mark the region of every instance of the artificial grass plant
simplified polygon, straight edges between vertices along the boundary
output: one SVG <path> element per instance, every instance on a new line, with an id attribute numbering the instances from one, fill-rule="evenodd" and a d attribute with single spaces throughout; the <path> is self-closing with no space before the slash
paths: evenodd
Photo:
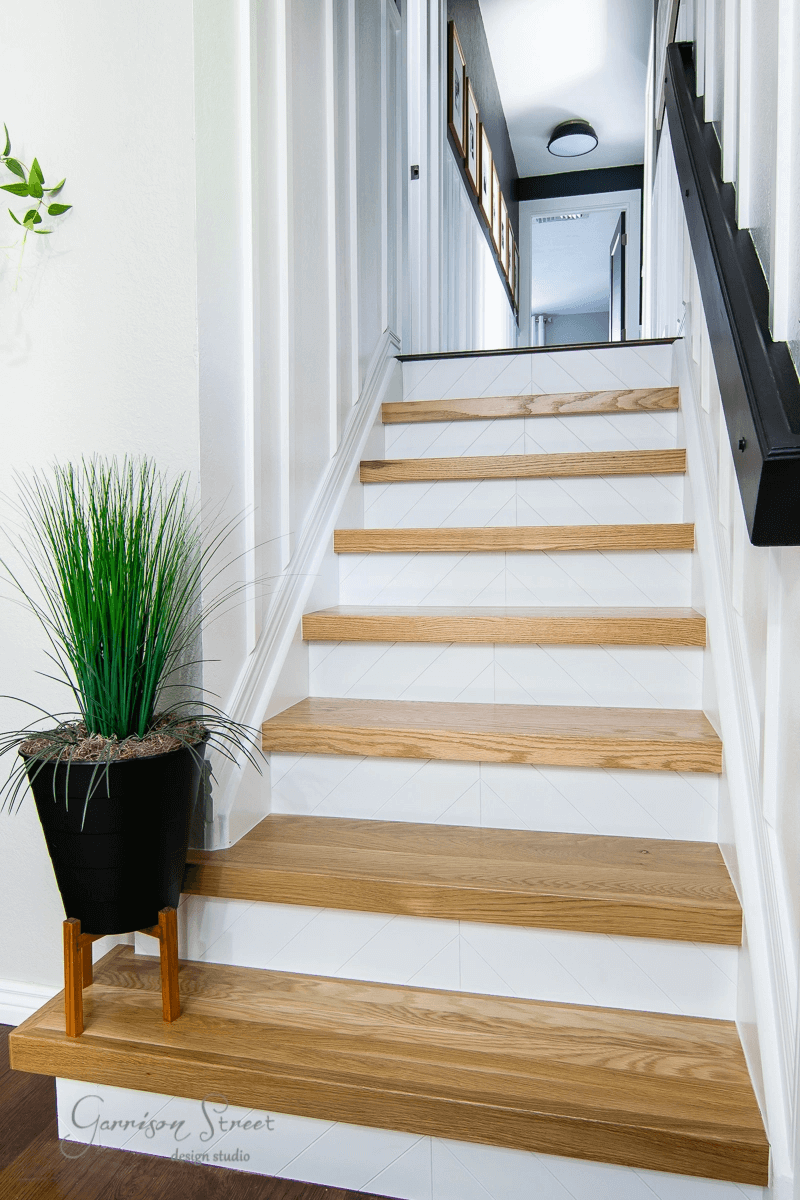
<path id="1" fill-rule="evenodd" d="M 199 512 L 189 495 L 186 476 L 171 481 L 150 459 L 94 459 L 54 467 L 19 479 L 20 507 L 24 530 L 16 542 L 24 572 L 14 572 L 4 563 L 5 573 L 38 618 L 52 646 L 50 658 L 74 697 L 78 712 L 45 715 L 0 740 L 0 753 L 19 747 L 28 759 L 14 769 L 4 792 L 12 808 L 34 761 L 110 761 L 197 743 L 204 737 L 230 758 L 243 753 L 256 766 L 254 732 L 225 716 L 200 694 L 197 701 L 168 701 L 169 689 L 184 687 L 176 678 L 194 664 L 202 623 L 239 588 L 226 589 L 211 602 L 201 606 L 201 587 L 213 589 L 227 563 L 219 561 L 231 522 L 204 539 Z"/>

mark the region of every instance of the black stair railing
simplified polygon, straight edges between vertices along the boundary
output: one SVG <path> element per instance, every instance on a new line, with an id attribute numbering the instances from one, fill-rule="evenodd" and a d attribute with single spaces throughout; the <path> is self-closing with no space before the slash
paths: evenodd
<path id="1" fill-rule="evenodd" d="M 734 185 L 721 182 L 721 150 L 712 125 L 703 120 L 703 99 L 696 97 L 691 44 L 680 43 L 668 46 L 666 99 L 670 134 L 724 412 L 749 534 L 754 545 L 800 545 L 800 382 L 786 343 L 773 341 L 769 329 L 769 291 L 749 231 L 737 228 Z"/>

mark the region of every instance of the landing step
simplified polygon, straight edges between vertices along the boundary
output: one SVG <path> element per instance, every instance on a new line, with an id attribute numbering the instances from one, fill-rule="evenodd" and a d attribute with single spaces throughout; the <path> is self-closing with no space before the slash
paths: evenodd
<path id="1" fill-rule="evenodd" d="M 703 647 L 706 642 L 706 625 L 704 616 L 689 608 L 559 607 L 396 607 L 338 606 L 304 615 L 302 625 L 303 638 L 308 641 L 390 642 L 468 644 L 649 645 Z"/>
<path id="2" fill-rule="evenodd" d="M 364 461 L 360 465 L 360 482 L 365 483 L 381 483 L 415 481 L 505 479 L 548 477 L 607 476 L 684 473 L 686 469 L 686 452 L 682 449 L 647 450 L 487 456 L 463 456 L 447 458 L 416 458 Z"/>
<path id="3" fill-rule="evenodd" d="M 262 743 L 264 751 L 457 761 L 481 761 L 630 769 L 721 772 L 723 745 L 702 711 L 683 710 L 308 698 L 268 719 L 262 726 Z"/>
<path id="4" fill-rule="evenodd" d="M 443 826 L 438 825 L 271 814 L 230 849 L 214 851 L 190 850 L 183 890 L 194 895 L 598 933 L 737 945 L 741 942 L 741 908 L 717 844 L 710 843 Z"/>
<path id="5" fill-rule="evenodd" d="M 563 551 L 576 550 L 612 551 L 617 550 L 690 550 L 694 548 L 694 525 L 678 523 L 666 524 L 648 524 L 603 525 L 446 527 L 355 529 L 336 530 L 334 534 L 334 549 L 336 553 L 465 552 Z"/>
<path id="6" fill-rule="evenodd" d="M 460 420 L 510 418 L 563 415 L 657 411 L 673 411 L 679 409 L 679 389 L 676 387 L 573 392 L 552 394 L 520 395 L 385 403 L 382 407 L 383 424 L 429 422 L 447 422 Z"/>
<path id="7" fill-rule="evenodd" d="M 95 983 L 85 990 L 86 1031 L 80 1039 L 66 1038 L 61 994 L 10 1034 L 11 1066 L 19 1070 L 196 1099 L 219 1093 L 232 1105 L 756 1185 L 768 1184 L 768 1146 L 735 1027 L 729 1022 L 446 992 L 199 963 L 181 963 L 182 1016 L 170 1026 L 162 1021 L 158 962 L 121 945 L 95 967 Z"/>

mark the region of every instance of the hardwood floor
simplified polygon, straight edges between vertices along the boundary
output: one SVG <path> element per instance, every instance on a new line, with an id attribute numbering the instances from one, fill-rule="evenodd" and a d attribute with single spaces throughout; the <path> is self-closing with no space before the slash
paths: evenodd
<path id="1" fill-rule="evenodd" d="M 686 469 L 685 449 L 665 450 L 516 454 L 493 456 L 464 456 L 445 458 L 414 458 L 362 461 L 360 465 L 360 482 L 377 483 L 419 481 L 546 478 L 684 473 Z"/>
<path id="2" fill-rule="evenodd" d="M 341 529 L 334 532 L 334 552 L 339 553 L 432 553 L 554 551 L 692 550 L 694 546 L 694 525 L 689 523 L 649 524 L 538 526 L 429 527 L 415 528 L 396 527 L 381 529 Z"/>
<path id="3" fill-rule="evenodd" d="M 0 1026 L 0 1200 L 371 1200 L 366 1194 L 225 1170 L 125 1151 L 93 1147 L 71 1147 L 76 1157 L 68 1157 L 58 1139 L 55 1102 L 55 1082 L 51 1077 L 10 1070 L 8 1058 L 9 1026 Z"/>
<path id="4" fill-rule="evenodd" d="M 382 418 L 384 424 L 528 417 L 555 415 L 633 412 L 650 410 L 663 411 L 677 410 L 679 406 L 679 392 L 677 387 L 654 388 L 547 394 L 523 395 L 383 403 Z"/>

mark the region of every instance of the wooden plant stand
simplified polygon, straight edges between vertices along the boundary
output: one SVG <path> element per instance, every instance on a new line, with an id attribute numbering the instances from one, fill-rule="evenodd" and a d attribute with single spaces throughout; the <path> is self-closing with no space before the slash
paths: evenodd
<path id="1" fill-rule="evenodd" d="M 63 922 L 64 955 L 66 1036 L 77 1037 L 84 1032 L 83 1007 L 83 988 L 93 983 L 91 944 L 105 935 L 82 934 L 79 919 L 71 918 Z M 171 906 L 159 910 L 157 925 L 138 931 L 159 939 L 163 1013 L 164 1020 L 171 1023 L 179 1017 L 181 1012 L 178 982 L 177 910 Z"/>

